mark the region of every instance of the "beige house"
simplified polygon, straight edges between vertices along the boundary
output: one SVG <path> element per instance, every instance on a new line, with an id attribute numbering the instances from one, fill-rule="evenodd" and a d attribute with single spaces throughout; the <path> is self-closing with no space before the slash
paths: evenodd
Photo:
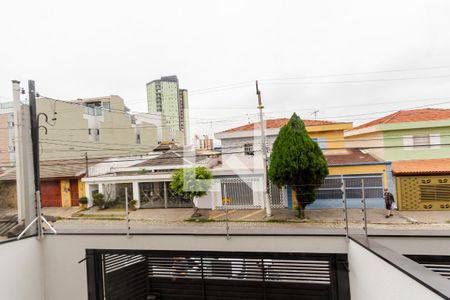
<path id="1" fill-rule="evenodd" d="M 40 125 L 46 127 L 40 129 L 41 160 L 55 159 L 72 159 L 83 158 L 86 152 L 89 158 L 118 155 L 143 154 L 150 151 L 163 141 L 173 141 L 182 143 L 182 134 L 168 127 L 159 113 L 146 113 L 132 114 L 124 104 L 124 100 L 120 96 L 113 95 L 104 97 L 80 99 L 73 101 L 64 101 L 47 98 L 37 98 L 38 113 L 45 113 L 48 117 L 48 121 L 44 116 L 40 116 Z"/>
<path id="2" fill-rule="evenodd" d="M 8 102 L 6 103 L 0 103 L 0 165 L 7 165 L 14 160 L 14 135 L 15 137 L 14 128 L 14 115 L 12 106 L 12 102 Z"/>

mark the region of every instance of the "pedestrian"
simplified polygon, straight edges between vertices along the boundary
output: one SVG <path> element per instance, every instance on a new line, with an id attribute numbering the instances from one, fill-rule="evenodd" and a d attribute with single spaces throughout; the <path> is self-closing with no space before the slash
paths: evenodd
<path id="1" fill-rule="evenodd" d="M 386 218 L 388 218 L 393 215 L 392 213 L 395 208 L 395 200 L 393 195 L 391 192 L 390 193 L 386 187 L 384 190 L 384 194 L 385 208 L 387 209 L 387 213 Z"/>

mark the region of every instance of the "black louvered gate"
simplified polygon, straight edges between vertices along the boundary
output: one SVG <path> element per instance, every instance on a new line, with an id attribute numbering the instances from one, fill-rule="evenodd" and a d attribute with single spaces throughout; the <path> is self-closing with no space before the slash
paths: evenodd
<path id="1" fill-rule="evenodd" d="M 280 253 L 170 251 L 106 250 L 87 250 L 88 291 L 90 300 L 99 299 L 113 300 L 178 299 L 212 299 L 216 300 L 233 299 L 288 299 L 316 300 L 320 299 L 345 300 L 350 299 L 347 265 L 347 256 L 343 254 Z"/>

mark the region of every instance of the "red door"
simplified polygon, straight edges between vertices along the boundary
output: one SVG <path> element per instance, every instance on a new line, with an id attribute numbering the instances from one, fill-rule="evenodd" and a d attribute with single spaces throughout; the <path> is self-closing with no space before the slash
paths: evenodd
<path id="1" fill-rule="evenodd" d="M 42 181 L 41 184 L 41 194 L 42 206 L 45 207 L 60 207 L 62 206 L 61 197 L 61 191 L 60 184 L 59 180 L 54 180 L 50 181 Z"/>
<path id="2" fill-rule="evenodd" d="M 70 182 L 71 203 L 72 206 L 77 206 L 79 205 L 79 201 L 78 184 L 78 180 L 76 179 L 71 179 Z"/>

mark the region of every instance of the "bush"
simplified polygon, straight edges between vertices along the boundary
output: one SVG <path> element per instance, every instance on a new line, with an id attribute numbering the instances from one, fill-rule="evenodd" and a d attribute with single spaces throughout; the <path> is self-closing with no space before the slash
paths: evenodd
<path id="1" fill-rule="evenodd" d="M 119 199 L 116 198 L 115 200 L 105 201 L 104 207 L 105 209 L 114 208 L 118 206 L 119 206 L 119 201 L 120 203 Z"/>
<path id="2" fill-rule="evenodd" d="M 105 202 L 104 195 L 100 193 L 98 193 L 93 196 L 93 201 L 94 205 L 98 207 L 99 209 L 103 209 L 104 207 Z"/>
<path id="3" fill-rule="evenodd" d="M 88 198 L 86 197 L 82 197 L 79 199 L 79 203 L 83 205 L 86 205 L 88 202 Z"/>
<path id="4" fill-rule="evenodd" d="M 129 200 L 128 207 L 128 208 L 132 210 L 136 210 L 136 206 L 137 202 L 136 200 L 131 200 L 130 202 Z"/>

